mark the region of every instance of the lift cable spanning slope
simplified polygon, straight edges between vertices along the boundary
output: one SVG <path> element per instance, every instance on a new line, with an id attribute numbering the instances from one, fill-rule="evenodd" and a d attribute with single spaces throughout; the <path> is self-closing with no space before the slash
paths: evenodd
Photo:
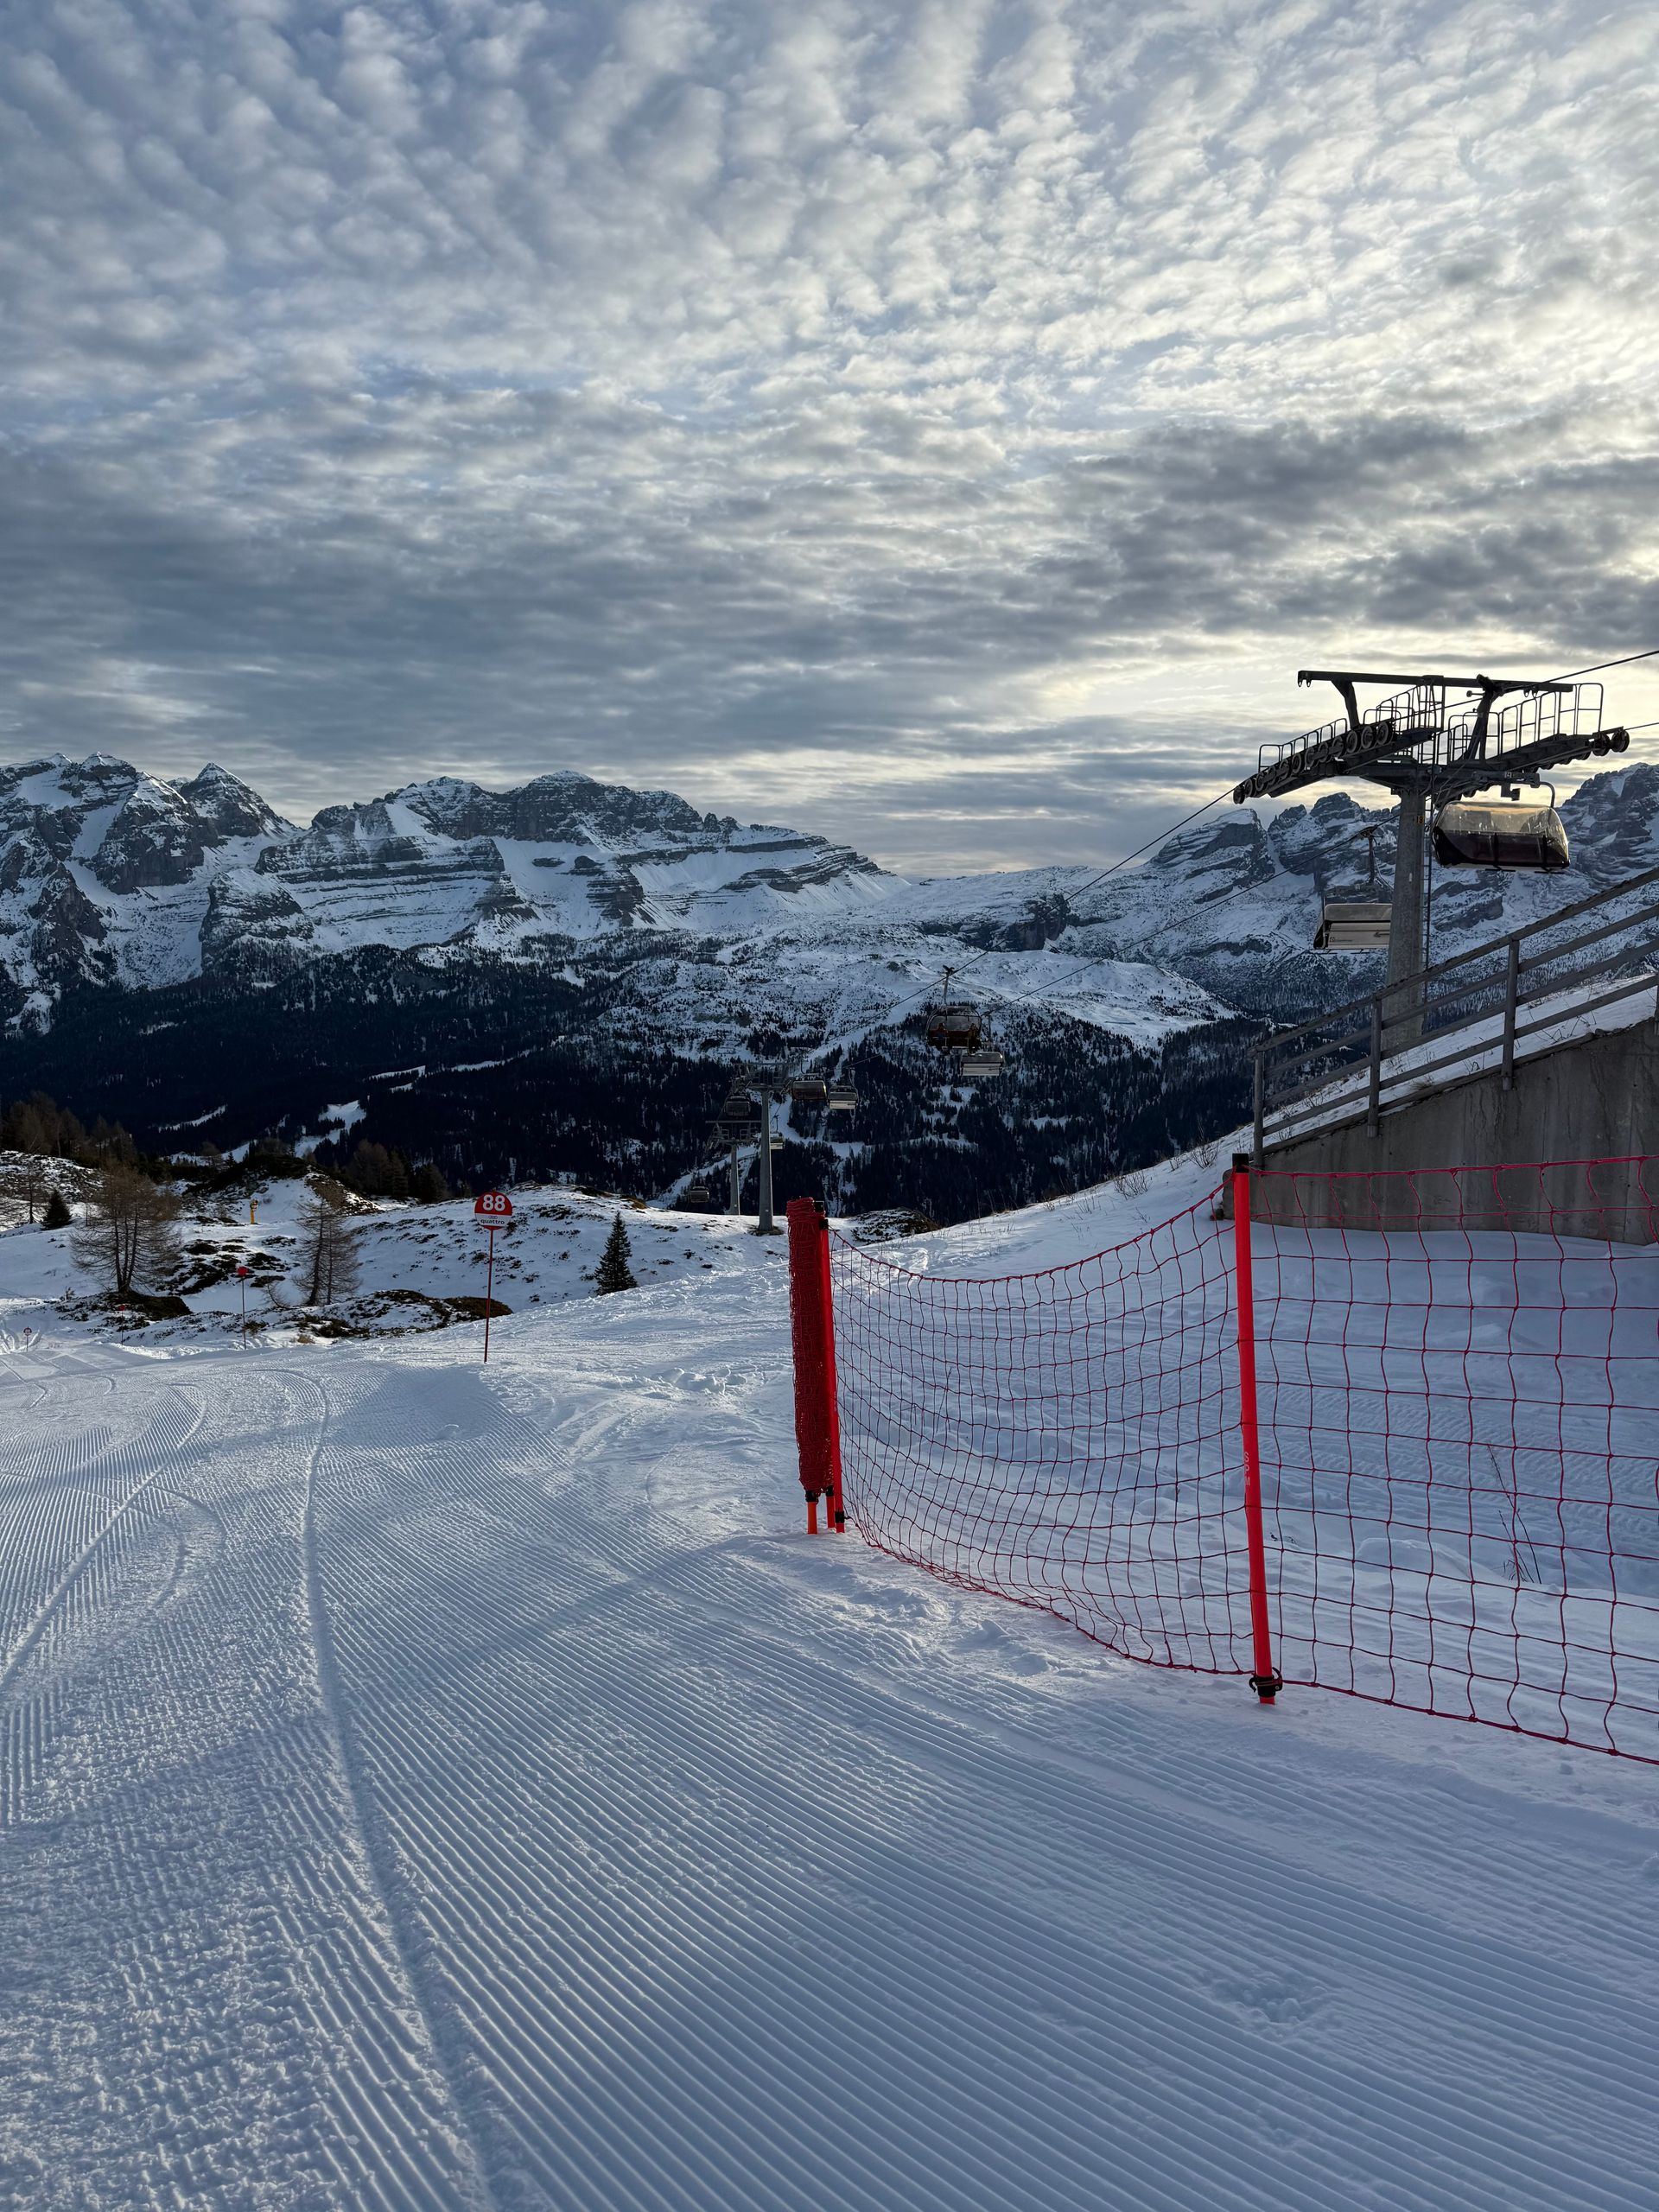
<path id="1" fill-rule="evenodd" d="M 1039 988 L 1019 994 L 1007 994 L 1001 1002 L 1016 1006 L 1039 999 L 1049 1004 L 1064 999 L 1078 977 L 1092 968 L 1109 963 L 1118 957 L 1109 953 L 1095 957 L 1079 965 L 1065 980 L 1065 985 L 1052 989 Z M 1211 913 L 1234 900 L 1251 895 L 1256 887 L 1246 886 L 1212 902 L 1206 911 Z M 1631 736 L 1644 731 L 1659 728 L 1659 719 L 1625 727 Z"/>
<path id="2" fill-rule="evenodd" d="M 1229 798 L 1236 798 L 1237 787 L 1230 785 L 1173 822 L 1073 889 L 1070 897 L 1082 896 Z M 1613 668 L 1659 657 L 1659 645 L 1632 654 L 1589 665 L 1547 681 L 1561 685 Z M 1015 1005 L 1065 995 L 1065 992 L 1039 988 L 1022 993 L 998 995 L 1005 1005 Z M 927 1000 L 933 988 L 931 983 L 894 1003 L 890 1011 L 895 1016 Z M 983 949 L 952 969 L 953 976 L 958 978 L 1003 948 L 991 946 Z M 1066 979 L 1067 988 L 1090 969 L 1108 963 L 1117 957 L 1109 953 L 1089 960 Z M 1626 736 L 1659 726 L 1659 721 L 1625 726 Z M 1332 772 L 1338 776 L 1351 772 L 1338 768 Z"/>
<path id="3" fill-rule="evenodd" d="M 1230 795 L 1230 790 L 1219 791 L 1172 824 L 1166 825 L 1140 846 L 1112 862 L 1070 893 L 1072 898 L 1081 896 L 1215 807 Z M 953 978 L 958 978 L 1004 947 L 987 947 L 950 969 Z M 931 982 L 905 999 L 896 1001 L 890 1011 L 896 1014 L 928 999 L 934 987 Z M 1019 999 L 1010 997 L 1006 1002 L 1017 1003 Z"/>
<path id="4" fill-rule="evenodd" d="M 1093 957 L 1072 970 L 1063 984 L 1052 988 L 1040 987 L 1022 993 L 1001 995 L 1001 1002 L 1006 1005 L 1020 1005 L 1040 999 L 1047 1003 L 1064 999 L 1082 976 L 1096 967 L 1108 964 L 1118 957 L 1114 952 Z M 1659 727 L 1659 718 L 1652 721 L 1624 726 L 1626 735 L 1632 736 Z M 1226 894 L 1225 898 L 1216 902 L 1216 906 L 1224 905 L 1230 899 L 1247 895 L 1247 890 Z M 1217 794 L 1207 805 L 1212 805 L 1232 795 L 1230 790 Z M 1659 655 L 1659 648 L 1655 652 L 1630 657 L 1638 659 Z M 1618 664 L 1604 663 L 1603 666 Z M 1196 810 L 1201 813 L 1208 807 Z M 1165 835 L 1173 835 L 1172 830 Z"/>

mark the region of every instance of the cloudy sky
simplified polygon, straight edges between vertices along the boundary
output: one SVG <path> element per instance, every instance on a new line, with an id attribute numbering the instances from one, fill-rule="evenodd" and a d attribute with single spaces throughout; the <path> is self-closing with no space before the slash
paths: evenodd
<path id="1" fill-rule="evenodd" d="M 1163 0 L 0 0 L 0 751 L 113 751 L 171 774 L 217 758 L 294 814 L 438 772 L 505 783 L 559 766 L 678 789 L 701 804 L 845 836 L 891 864 L 938 867 L 1109 857 L 1253 763 L 1256 742 L 1330 711 L 1292 679 L 1309 660 L 1561 669 L 1659 643 L 1658 10 L 1641 4 Z M 1659 683 L 1610 677 L 1610 707 L 1659 715 Z"/>

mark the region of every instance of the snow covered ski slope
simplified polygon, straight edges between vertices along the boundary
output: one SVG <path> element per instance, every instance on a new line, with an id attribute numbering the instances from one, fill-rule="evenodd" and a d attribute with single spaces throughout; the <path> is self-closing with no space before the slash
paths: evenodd
<path id="1" fill-rule="evenodd" d="M 29 2208 L 628 2208 L 628 2212 L 1298 2208 L 1645 2208 L 1659 2152 L 1650 2056 L 1659 2029 L 1659 1775 L 1636 1765 L 1304 1693 L 1262 1712 L 1240 1685 L 1137 1669 L 1038 1615 L 947 1588 L 848 1539 L 805 1539 L 793 1474 L 782 1251 L 750 1240 L 712 1272 L 499 1324 L 484 1372 L 474 1332 L 303 1350 L 170 1355 L 64 1344 L 0 1359 L 1 2200 Z"/>

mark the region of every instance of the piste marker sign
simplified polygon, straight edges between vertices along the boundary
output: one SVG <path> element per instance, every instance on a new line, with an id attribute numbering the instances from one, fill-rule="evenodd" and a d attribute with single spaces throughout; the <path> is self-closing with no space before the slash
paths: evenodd
<path id="1" fill-rule="evenodd" d="M 513 1210 L 510 1198 L 498 1191 L 489 1191 L 477 1198 L 474 1204 L 474 1217 L 489 1233 L 483 1360 L 487 1363 L 489 1355 L 490 1322 L 493 1309 L 493 1243 L 495 1232 L 511 1220 Z"/>

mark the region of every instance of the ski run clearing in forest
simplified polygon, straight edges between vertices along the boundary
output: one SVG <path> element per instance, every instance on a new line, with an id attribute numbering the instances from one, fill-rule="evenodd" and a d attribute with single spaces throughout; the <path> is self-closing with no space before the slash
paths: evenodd
<path id="1" fill-rule="evenodd" d="M 705 1224 L 694 1265 L 631 1294 L 523 1309 L 496 1326 L 486 1371 L 476 1329 L 316 1347 L 49 1336 L 0 1360 L 0 1711 L 6 1997 L 0 2017 L 0 2198 L 29 2208 L 547 2208 L 774 2212 L 1421 2208 L 1646 2212 L 1659 2150 L 1650 2071 L 1659 2018 L 1659 1775 L 1639 1765 L 1301 1691 L 1262 1710 L 1242 1685 L 1136 1667 L 1040 1616 L 949 1589 L 843 1538 L 806 1539 L 793 1462 L 784 1252 Z M 930 1236 L 909 1257 L 970 1273 L 1071 1256 L 1173 1211 L 1210 1172 L 1189 1162 L 1148 1184 Z"/>

